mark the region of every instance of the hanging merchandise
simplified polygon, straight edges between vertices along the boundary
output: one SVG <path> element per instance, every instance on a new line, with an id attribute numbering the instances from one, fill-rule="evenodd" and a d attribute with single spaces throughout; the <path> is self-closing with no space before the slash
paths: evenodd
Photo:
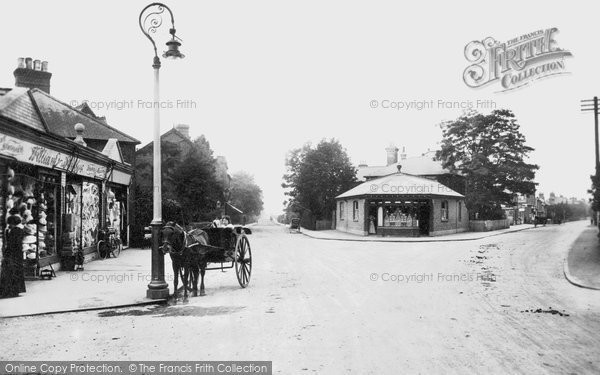
<path id="1" fill-rule="evenodd" d="M 82 189 L 82 209 L 81 213 L 82 227 L 82 247 L 85 248 L 90 247 L 95 245 L 98 233 L 100 217 L 100 190 L 97 184 L 87 182 L 83 182 Z"/>

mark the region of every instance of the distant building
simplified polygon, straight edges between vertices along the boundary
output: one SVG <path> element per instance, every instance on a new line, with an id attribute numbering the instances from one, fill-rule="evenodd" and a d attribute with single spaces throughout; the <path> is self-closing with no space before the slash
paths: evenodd
<path id="1" fill-rule="evenodd" d="M 434 152 L 430 151 L 418 157 L 407 157 L 404 147 L 399 160 L 397 147 L 391 145 L 386 148 L 386 166 L 368 166 L 362 163 L 358 166 L 358 178 L 364 182 L 358 186 L 336 197 L 336 221 L 335 226 L 337 230 L 361 235 L 422 236 L 433 236 L 460 232 L 468 230 L 469 217 L 464 201 L 465 182 L 463 177 L 452 173 L 442 167 L 441 162 L 434 160 Z"/>
<path id="2" fill-rule="evenodd" d="M 548 202 L 546 201 L 544 193 L 541 193 L 541 191 L 538 195 L 538 200 L 545 204 Z"/>
<path id="3" fill-rule="evenodd" d="M 533 223 L 538 210 L 540 206 L 539 200 L 534 194 L 516 194 L 514 197 L 512 206 L 502 206 L 510 225 L 531 224 Z"/>
<path id="4" fill-rule="evenodd" d="M 164 154 L 170 151 L 178 155 L 177 161 L 183 161 L 193 148 L 193 143 L 189 136 L 189 125 L 175 125 L 172 129 L 161 135 L 161 152 Z M 136 151 L 135 178 L 136 187 L 152 189 L 153 183 L 153 142 L 150 142 L 145 145 Z M 163 194 L 166 193 L 168 195 L 172 186 L 166 185 L 163 189 Z M 176 167 L 178 163 L 173 163 L 172 168 Z M 169 171 L 162 171 L 163 175 Z M 172 150 L 168 149 L 169 144 Z"/>

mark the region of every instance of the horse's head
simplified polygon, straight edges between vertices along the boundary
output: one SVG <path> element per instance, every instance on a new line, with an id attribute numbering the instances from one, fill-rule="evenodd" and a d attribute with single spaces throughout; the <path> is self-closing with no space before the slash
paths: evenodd
<path id="1" fill-rule="evenodd" d="M 173 222 L 168 222 L 161 230 L 161 235 L 162 243 L 160 249 L 163 254 L 172 254 L 176 255 L 183 252 L 184 244 L 184 232 L 182 228 Z"/>

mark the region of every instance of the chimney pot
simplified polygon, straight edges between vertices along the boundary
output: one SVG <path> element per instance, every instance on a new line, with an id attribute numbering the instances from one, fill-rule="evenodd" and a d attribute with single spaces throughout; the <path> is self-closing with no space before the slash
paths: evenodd
<path id="1" fill-rule="evenodd" d="M 17 68 L 25 68 L 25 59 L 23 57 L 19 57 L 21 58 L 18 58 L 18 64 Z"/>
<path id="2" fill-rule="evenodd" d="M 18 66 L 13 73 L 15 78 L 15 87 L 22 87 L 31 89 L 36 88 L 49 94 L 50 92 L 50 82 L 52 75 L 47 69 L 48 65 L 47 61 L 35 60 L 29 57 L 24 59 L 24 65 L 22 62 L 23 57 L 18 59 Z"/>
<path id="3" fill-rule="evenodd" d="M 401 155 L 400 153 L 400 158 L 401 160 L 405 160 L 407 156 L 405 148 L 405 146 L 403 146 L 402 151 Z"/>

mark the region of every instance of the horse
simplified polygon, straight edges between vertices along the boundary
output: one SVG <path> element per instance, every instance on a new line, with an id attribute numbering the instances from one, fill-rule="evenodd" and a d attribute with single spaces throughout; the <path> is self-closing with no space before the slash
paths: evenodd
<path id="1" fill-rule="evenodd" d="M 203 252 L 200 245 L 208 245 L 208 235 L 203 230 L 194 230 L 193 236 L 185 232 L 183 228 L 174 222 L 168 222 L 161 230 L 162 243 L 160 247 L 163 255 L 169 254 L 171 258 L 174 275 L 174 292 L 173 297 L 176 302 L 178 295 L 178 279 L 181 275 L 184 291 L 184 302 L 188 301 L 188 287 L 192 284 L 193 297 L 198 295 L 198 276 L 201 275 L 200 296 L 205 296 L 204 283 L 204 279 L 207 263 Z"/>

